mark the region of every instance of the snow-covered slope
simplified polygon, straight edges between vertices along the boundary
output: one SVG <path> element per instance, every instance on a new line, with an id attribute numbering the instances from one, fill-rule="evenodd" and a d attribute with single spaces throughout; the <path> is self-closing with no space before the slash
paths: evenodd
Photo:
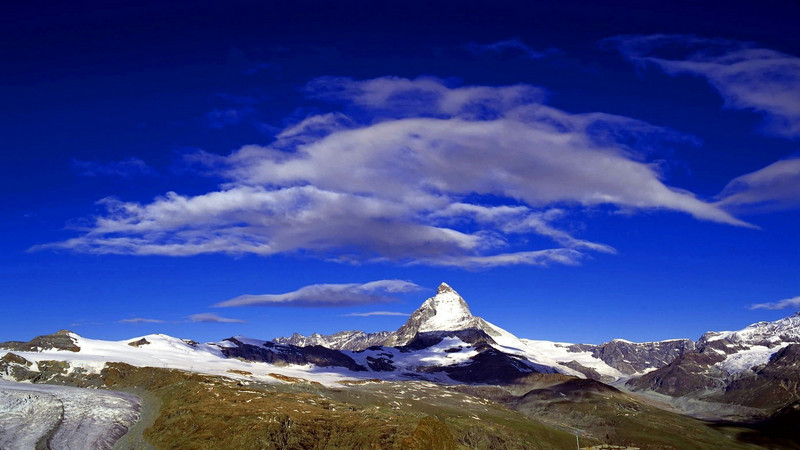
<path id="1" fill-rule="evenodd" d="M 571 366 L 575 370 L 581 370 L 580 366 L 596 371 L 600 377 L 600 381 L 614 381 L 628 376 L 606 363 L 601 359 L 595 356 L 591 350 L 582 349 L 574 344 L 553 342 L 549 341 L 523 339 L 529 352 L 538 354 L 561 365 Z M 574 365 L 573 362 L 581 366 Z M 583 375 L 588 377 L 587 373 Z M 593 348 L 596 346 L 589 346 Z"/>
<path id="2" fill-rule="evenodd" d="M 443 338 L 439 343 L 417 351 L 405 352 L 393 347 L 382 347 L 378 349 L 369 349 L 357 352 L 345 352 L 359 364 L 372 369 L 377 368 L 375 364 L 388 364 L 394 369 L 390 372 L 386 371 L 387 375 L 392 372 L 399 374 L 422 371 L 433 368 L 441 368 L 469 364 L 471 358 L 475 357 L 479 353 L 474 347 L 456 337 Z M 453 381 L 443 375 L 439 376 L 434 375 L 428 379 L 449 382 Z"/>
<path id="3" fill-rule="evenodd" d="M 56 348 L 43 348 L 38 351 L 23 351 L 13 350 L 9 352 L 19 356 L 33 363 L 31 370 L 39 370 L 38 364 L 42 361 L 64 361 L 69 363 L 69 374 L 79 370 L 88 373 L 99 373 L 108 362 L 121 362 L 141 367 L 170 368 L 197 372 L 206 374 L 242 378 L 241 372 L 250 372 L 250 377 L 266 382 L 278 382 L 270 373 L 292 377 L 310 379 L 332 386 L 339 381 L 353 377 L 349 370 L 337 367 L 321 368 L 309 364 L 301 365 L 282 365 L 240 360 L 226 357 L 223 353 L 223 347 L 234 346 L 229 340 L 211 343 L 197 343 L 161 334 L 153 334 L 120 341 L 110 341 L 90 339 L 70 332 L 69 336 L 79 350 L 73 351 Z M 0 372 L 3 379 L 15 379 L 8 374 Z M 251 340 L 252 343 L 263 343 L 268 341 Z M 0 349 L 0 355 L 7 353 Z"/>
<path id="4" fill-rule="evenodd" d="M 792 343 L 800 343 L 800 311 L 788 317 L 772 322 L 757 322 L 737 331 L 709 332 L 704 334 L 697 343 L 698 351 L 710 351 L 724 356 L 724 360 L 714 365 L 730 374 L 742 372 L 767 363 L 773 354 Z"/>

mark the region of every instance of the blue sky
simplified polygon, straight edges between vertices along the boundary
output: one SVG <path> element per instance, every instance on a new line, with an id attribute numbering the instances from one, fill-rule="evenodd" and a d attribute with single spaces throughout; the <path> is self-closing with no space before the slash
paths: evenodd
<path id="1" fill-rule="evenodd" d="M 435 6 L 412 2 L 195 2 L 131 2 L 16 5 L 3 13 L 0 40 L 0 138 L 2 217 L 0 232 L 0 297 L 6 312 L 0 319 L 0 339 L 24 339 L 66 327 L 89 337 L 120 339 L 156 331 L 206 341 L 241 334 L 264 338 L 299 333 L 396 329 L 406 318 L 373 312 L 410 313 L 445 280 L 465 297 L 476 314 L 522 337 L 577 342 L 695 338 L 708 329 L 731 329 L 792 314 L 800 303 L 800 44 L 794 36 L 799 7 L 791 2 L 613 2 L 609 4 L 569 1 L 536 4 L 443 2 Z"/>

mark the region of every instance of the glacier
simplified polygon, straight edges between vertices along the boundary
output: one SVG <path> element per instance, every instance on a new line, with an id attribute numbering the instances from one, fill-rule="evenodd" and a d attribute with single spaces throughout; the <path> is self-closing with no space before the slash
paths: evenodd
<path id="1" fill-rule="evenodd" d="M 68 449 L 110 449 L 140 417 L 141 404 L 139 398 L 132 394 L 120 392 L 52 385 L 33 384 L 0 380 L 0 448 L 7 450 L 38 448 L 42 446 L 55 450 Z"/>

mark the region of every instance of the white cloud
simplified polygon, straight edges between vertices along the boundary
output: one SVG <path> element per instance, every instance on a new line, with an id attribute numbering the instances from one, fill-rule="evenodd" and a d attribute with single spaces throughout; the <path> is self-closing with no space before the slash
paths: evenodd
<path id="1" fill-rule="evenodd" d="M 602 113 L 572 114 L 543 105 L 544 91 L 528 85 L 450 87 L 435 78 L 406 79 L 389 77 L 360 81 L 342 78 L 321 78 L 308 85 L 310 95 L 346 104 L 371 120 L 359 122 L 341 113 L 316 115 L 286 129 L 268 146 L 247 145 L 226 156 L 196 153 L 189 159 L 228 181 L 217 190 L 192 197 L 172 192 L 144 204 L 108 198 L 101 201 L 107 212 L 96 219 L 89 230 L 72 239 L 33 248 L 61 248 L 90 253 L 186 256 L 205 253 L 304 254 L 353 263 L 375 261 L 475 268 L 517 264 L 544 266 L 552 263 L 577 264 L 591 252 L 615 253 L 610 245 L 577 238 L 565 229 L 583 208 L 605 205 L 628 211 L 665 210 L 686 213 L 698 219 L 740 226 L 750 226 L 716 205 L 700 199 L 689 192 L 666 185 L 656 163 L 649 163 L 639 148 L 693 140 L 688 136 L 632 119 Z M 540 236 L 561 247 L 532 248 L 531 237 Z"/>
<path id="2" fill-rule="evenodd" d="M 523 84 L 497 87 L 481 86 L 449 87 L 441 80 L 431 77 L 421 77 L 413 80 L 399 77 L 383 77 L 366 80 L 356 80 L 340 77 L 322 77 L 309 82 L 305 89 L 311 96 L 322 99 L 342 101 L 363 107 L 373 109 L 373 113 L 380 113 L 397 117 L 413 117 L 426 116 L 449 117 L 457 116 L 463 118 L 476 119 L 495 118 L 517 106 L 543 101 L 547 94 L 543 89 Z"/>
<path id="3" fill-rule="evenodd" d="M 540 59 L 558 52 L 559 51 L 551 48 L 544 51 L 538 51 L 533 49 L 519 39 L 509 39 L 486 44 L 469 43 L 466 48 L 475 54 L 484 54 L 488 53 L 501 54 L 512 54 L 531 59 Z"/>
<path id="4" fill-rule="evenodd" d="M 380 280 L 365 283 L 331 284 L 317 284 L 306 286 L 295 291 L 279 294 L 244 295 L 216 304 L 217 307 L 259 306 L 345 306 L 384 303 L 396 300 L 394 295 L 419 290 L 419 286 L 411 282 L 402 280 Z"/>
<path id="5" fill-rule="evenodd" d="M 222 317 L 212 313 L 203 313 L 191 315 L 187 317 L 190 322 L 205 323 L 236 323 L 240 324 L 247 323 L 246 321 L 238 319 Z"/>
<path id="6" fill-rule="evenodd" d="M 87 176 L 116 176 L 127 177 L 153 175 L 157 172 L 153 169 L 142 160 L 134 157 L 131 157 L 123 160 L 104 163 L 93 161 L 86 161 L 74 159 L 71 162 L 73 169 L 79 172 L 80 175 Z"/>
<path id="7" fill-rule="evenodd" d="M 756 304 L 751 305 L 749 309 L 758 309 L 777 310 L 789 308 L 800 308 L 800 296 L 797 297 L 786 299 L 776 302 Z"/>
<path id="8" fill-rule="evenodd" d="M 605 43 L 615 46 L 628 58 L 635 62 L 654 64 L 670 75 L 687 74 L 704 77 L 720 94 L 729 108 L 753 110 L 766 116 L 765 131 L 787 137 L 800 137 L 800 57 L 758 47 L 748 43 L 718 39 L 707 39 L 682 35 L 653 35 L 649 36 L 620 36 L 606 40 Z M 681 57 L 668 57 L 663 55 L 673 54 L 677 50 L 681 50 Z"/>
<path id="9" fill-rule="evenodd" d="M 370 311 L 372 312 L 354 313 L 350 313 L 342 315 L 348 317 L 361 317 L 384 316 L 409 316 L 409 313 L 396 312 L 388 311 Z"/>
<path id="10" fill-rule="evenodd" d="M 554 263 L 566 265 L 578 265 L 586 255 L 578 250 L 563 248 L 505 253 L 483 256 L 454 256 L 444 255 L 435 257 L 421 258 L 412 264 L 422 264 L 434 266 L 457 267 L 472 269 L 484 269 L 498 266 L 527 265 L 546 267 Z"/>
<path id="11" fill-rule="evenodd" d="M 726 209 L 741 212 L 766 212 L 785 209 L 792 209 L 800 207 L 800 155 L 778 161 L 751 173 L 738 177 L 730 182 L 723 190 L 720 195 L 718 205 Z"/>
<path id="12" fill-rule="evenodd" d="M 436 212 L 431 216 L 458 221 L 466 219 L 471 219 L 480 224 L 489 224 L 495 226 L 505 233 L 519 233 L 534 232 L 540 235 L 548 237 L 560 244 L 573 249 L 585 249 L 607 253 L 616 253 L 615 249 L 607 245 L 585 241 L 575 238 L 565 231 L 554 228 L 550 223 L 561 218 L 566 214 L 564 210 L 555 208 L 536 212 L 524 206 L 494 206 L 490 207 L 472 204 L 460 203 L 453 203 L 441 210 Z"/>
<path id="13" fill-rule="evenodd" d="M 131 323 L 135 324 L 148 323 L 164 323 L 164 321 L 159 319 L 144 318 L 136 317 L 138 318 L 133 318 L 123 319 L 118 322 L 121 323 Z"/>

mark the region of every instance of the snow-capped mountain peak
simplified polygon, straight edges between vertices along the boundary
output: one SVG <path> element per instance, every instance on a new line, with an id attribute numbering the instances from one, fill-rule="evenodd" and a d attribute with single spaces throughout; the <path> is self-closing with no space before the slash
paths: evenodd
<path id="1" fill-rule="evenodd" d="M 449 292 L 458 294 L 457 293 L 451 286 L 444 282 L 441 282 L 437 289 L 437 294 L 440 294 Z"/>
<path id="2" fill-rule="evenodd" d="M 419 332 L 460 330 L 473 327 L 475 319 L 470 310 L 468 305 L 460 295 L 446 283 L 442 283 L 439 287 L 435 296 L 428 299 L 413 313 L 409 321 L 418 321 L 419 325 L 417 329 Z"/>
<path id="3" fill-rule="evenodd" d="M 745 328 L 737 331 L 707 332 L 700 339 L 699 344 L 702 346 L 708 343 L 718 341 L 723 341 L 731 343 L 747 345 L 763 345 L 769 347 L 773 347 L 778 344 L 792 342 L 800 342 L 800 311 L 790 316 L 771 322 L 762 321 L 752 324 Z"/>
<path id="4" fill-rule="evenodd" d="M 479 317 L 473 316 L 467 303 L 454 289 L 445 283 L 441 283 L 435 296 L 429 298 L 412 314 L 407 322 L 395 332 L 393 338 L 387 341 L 387 345 L 405 345 L 420 333 L 466 331 L 464 330 L 479 330 L 485 333 L 498 345 L 517 349 L 525 348 L 525 344 L 512 334 L 490 323 Z"/>
<path id="5" fill-rule="evenodd" d="M 360 331 L 343 332 L 325 336 L 313 335 L 306 337 L 296 334 L 291 337 L 273 339 L 277 343 L 295 345 L 299 346 L 320 345 L 332 348 L 359 351 L 375 345 L 390 346 L 404 346 L 421 333 L 454 332 L 473 330 L 483 331 L 487 335 L 497 344 L 518 349 L 526 347 L 524 343 L 510 333 L 472 314 L 467 302 L 447 283 L 440 283 L 435 295 L 425 300 L 419 308 L 413 312 L 406 323 L 394 332 L 365 333 Z"/>

